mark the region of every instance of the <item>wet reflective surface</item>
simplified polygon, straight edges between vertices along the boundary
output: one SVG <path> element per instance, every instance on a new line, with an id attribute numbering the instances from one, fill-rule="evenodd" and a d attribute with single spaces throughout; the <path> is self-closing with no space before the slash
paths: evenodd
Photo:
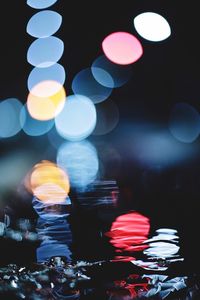
<path id="1" fill-rule="evenodd" d="M 115 180 L 97 180 L 84 191 L 76 190 L 63 202 L 46 203 L 32 196 L 31 204 L 35 214 L 32 219 L 18 218 L 14 219 L 8 207 L 0 225 L 2 252 L 5 257 L 5 248 L 10 249 L 7 253 L 7 261 L 2 261 L 0 271 L 0 296 L 9 299 L 89 299 L 114 300 L 149 299 L 198 299 L 200 295 L 200 277 L 197 257 L 188 257 L 183 238 L 179 233 L 178 227 L 165 227 L 165 222 L 160 221 L 158 226 L 153 218 L 143 212 L 128 208 L 121 208 L 120 203 L 121 192 Z M 197 262 L 196 268 L 189 262 Z"/>

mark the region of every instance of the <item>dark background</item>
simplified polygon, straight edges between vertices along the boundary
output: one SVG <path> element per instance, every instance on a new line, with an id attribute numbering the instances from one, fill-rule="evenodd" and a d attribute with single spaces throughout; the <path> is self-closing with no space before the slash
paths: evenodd
<path id="1" fill-rule="evenodd" d="M 73 214 L 74 218 L 76 234 L 80 238 L 78 245 L 83 247 L 83 251 L 79 250 L 79 254 L 89 258 L 98 258 L 110 251 L 99 238 L 99 230 L 109 228 L 115 214 L 132 210 L 137 210 L 151 219 L 152 232 L 159 227 L 176 228 L 179 232 L 181 247 L 183 254 L 193 267 L 199 264 L 198 249 L 200 196 L 199 191 L 200 181 L 199 138 L 191 144 L 183 144 L 184 149 L 188 155 L 176 163 L 169 164 L 158 161 L 149 164 L 143 163 L 132 152 L 135 136 L 150 128 L 156 131 L 168 132 L 167 125 L 170 113 L 174 104 L 178 102 L 187 102 L 200 112 L 200 77 L 199 69 L 200 65 L 199 26 L 198 10 L 194 2 L 170 1 L 128 1 L 107 3 L 97 2 L 90 3 L 60 0 L 48 9 L 55 10 L 63 16 L 63 22 L 60 29 L 55 35 L 63 40 L 65 45 L 64 54 L 59 62 L 66 68 L 67 78 L 64 86 L 68 94 L 72 94 L 71 85 L 74 76 L 81 70 L 90 66 L 94 59 L 102 55 L 101 42 L 110 33 L 116 31 L 126 31 L 135 35 L 142 43 L 144 50 L 142 58 L 132 65 L 133 73 L 131 80 L 122 87 L 113 90 L 111 98 L 118 106 L 120 114 L 120 121 L 117 127 L 107 135 L 99 137 L 91 135 L 88 139 L 95 144 L 105 164 L 104 178 L 115 179 L 120 190 L 120 198 L 118 210 L 113 212 L 101 209 L 85 211 L 81 210 Z M 0 12 L 0 36 L 1 40 L 0 53 L 1 62 L 0 77 L 0 100 L 12 97 L 18 98 L 25 104 L 28 91 L 26 83 L 32 67 L 26 60 L 26 54 L 29 46 L 34 39 L 26 33 L 26 25 L 31 16 L 38 11 L 26 5 L 26 1 L 14 1 L 2 1 Z M 20 133 L 16 137 L 0 141 L 0 150 L 2 159 L 18 150 L 27 152 L 36 162 L 42 159 L 55 159 L 55 149 L 51 149 L 45 136 L 32 138 Z M 172 35 L 164 41 L 155 43 L 145 40 L 138 35 L 133 26 L 133 17 L 145 11 L 157 12 L 167 19 L 172 29 Z M 11 188 L 6 197 L 2 196 L 2 202 L 11 201 L 17 216 L 35 216 L 28 199 L 26 203 L 17 194 L 15 204 Z M 30 253 L 30 247 L 15 245 L 6 245 L 4 251 L 16 247 L 15 256 L 7 253 L 8 261 L 13 257 L 18 259 L 22 252 L 25 257 L 34 259 L 34 248 Z M 99 244 L 102 248 L 101 256 L 99 252 Z"/>

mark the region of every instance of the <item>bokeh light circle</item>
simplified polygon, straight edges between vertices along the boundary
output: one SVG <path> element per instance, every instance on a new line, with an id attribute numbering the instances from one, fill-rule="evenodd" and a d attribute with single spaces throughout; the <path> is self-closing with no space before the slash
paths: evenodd
<path id="1" fill-rule="evenodd" d="M 58 82 L 52 81 L 43 81 L 36 85 L 31 91 L 28 96 L 27 101 L 27 108 L 32 118 L 39 120 L 46 121 L 55 118 L 62 110 L 64 106 L 66 99 L 66 94 L 65 90 L 62 85 L 61 86 Z"/>
<path id="2" fill-rule="evenodd" d="M 135 62 L 141 57 L 143 53 L 143 49 L 141 44 L 139 40 L 134 36 L 131 34 L 127 32 L 114 32 L 106 37 L 103 41 L 102 44 L 103 51 L 106 57 L 112 62 L 121 65 L 126 65 L 131 64 Z"/>
<path id="3" fill-rule="evenodd" d="M 26 104 L 21 110 L 20 116 L 20 120 L 21 126 L 23 130 L 27 135 L 32 136 L 40 136 L 50 131 L 54 124 L 54 120 L 42 121 L 37 120 L 31 117 L 27 109 Z"/>
<path id="4" fill-rule="evenodd" d="M 105 100 L 109 97 L 112 92 L 112 89 L 104 86 L 95 80 L 95 79 L 90 68 L 88 68 L 79 72 L 74 78 L 72 82 L 72 89 L 74 94 L 84 95 L 84 96 L 88 97 L 95 103 L 99 103 Z M 104 72 L 104 76 L 106 75 L 104 69 L 100 72 Z M 111 76 L 110 75 L 107 72 L 107 76 Z M 110 77 L 111 81 L 113 79 Z"/>
<path id="5" fill-rule="evenodd" d="M 27 187 L 38 199 L 46 203 L 60 203 L 64 202 L 69 193 L 70 187 L 69 181 L 68 177 L 66 173 L 62 168 L 57 166 L 55 163 L 48 161 L 42 161 L 34 166 L 30 173 L 27 183 L 28 183 Z"/>
<path id="6" fill-rule="evenodd" d="M 21 126 L 19 118 L 20 112 L 22 108 L 22 104 L 18 99 L 14 98 L 9 98 L 0 102 L 0 137 L 5 138 L 13 137 L 14 136 L 21 130 Z"/>
<path id="7" fill-rule="evenodd" d="M 200 133 L 200 119 L 199 112 L 192 106 L 186 103 L 177 103 L 172 110 L 169 120 L 169 129 L 172 135 L 179 141 L 186 143 L 191 143 L 195 141 L 198 137 Z"/>
<path id="8" fill-rule="evenodd" d="M 56 127 L 54 125 L 53 128 L 48 132 L 47 136 L 50 143 L 55 149 L 58 149 L 62 143 L 64 143 L 66 140 L 62 137 L 61 137 L 57 131 Z"/>
<path id="9" fill-rule="evenodd" d="M 34 40 L 28 49 L 27 54 L 27 60 L 31 65 L 41 67 L 48 67 L 52 65 L 58 61 L 61 57 L 64 51 L 64 44 L 62 40 L 54 36 L 52 36 L 45 38 L 41 38 Z"/>
<path id="10" fill-rule="evenodd" d="M 34 37 L 39 38 L 43 38 L 48 37 L 52 35 L 56 32 L 57 32 L 60 27 L 62 22 L 62 18 L 61 15 L 54 11 L 48 10 L 44 10 L 46 11 L 41 11 L 32 16 L 29 21 L 26 29 L 28 34 Z"/>
<path id="11" fill-rule="evenodd" d="M 96 124 L 96 110 L 94 105 L 92 101 L 88 98 L 84 96 L 80 95 L 72 95 L 67 97 L 68 99 L 64 107 L 60 113 L 55 119 L 55 125 L 58 132 L 61 136 L 68 140 L 73 141 L 79 141 L 84 139 L 90 135 L 94 129 Z"/>
<path id="12" fill-rule="evenodd" d="M 147 239 L 150 229 L 150 220 L 145 216 L 137 212 L 132 212 L 130 213 L 121 215 L 116 218 L 113 222 L 110 231 L 106 232 L 106 236 L 110 237 L 110 242 L 118 251 L 116 252 L 121 252 L 125 251 L 127 252 L 142 251 L 148 246 L 142 243 Z"/>
<path id="13" fill-rule="evenodd" d="M 114 81 L 113 79 L 109 73 L 103 69 L 98 67 L 94 67 L 94 66 L 91 68 L 92 74 L 95 80 L 103 86 L 106 87 L 113 88 L 114 86 Z"/>
<path id="14" fill-rule="evenodd" d="M 142 37 L 147 40 L 156 42 L 165 40 L 166 39 L 171 35 L 171 29 L 169 25 L 169 24 L 165 18 L 158 14 L 153 12 L 146 12 L 141 14 L 140 14 L 134 18 L 134 26 L 138 34 Z"/>
<path id="15" fill-rule="evenodd" d="M 128 81 L 131 77 L 132 73 L 132 67 L 129 65 L 124 66 L 122 65 L 118 65 L 114 63 L 107 59 L 105 55 L 102 55 L 95 59 L 95 60 L 92 64 L 91 70 L 93 75 L 97 82 L 106 87 L 113 88 L 121 87 L 123 85 L 128 82 Z"/>
<path id="16" fill-rule="evenodd" d="M 33 8 L 38 9 L 42 9 L 47 8 L 51 6 L 57 2 L 59 0 L 41 0 L 43 1 L 37 0 L 27 0 L 27 5 L 28 5 Z"/>
<path id="17" fill-rule="evenodd" d="M 103 135 L 107 134 L 113 130 L 117 125 L 119 121 L 119 110 L 116 104 L 110 99 L 106 101 L 95 105 L 96 106 L 97 118 L 97 122 L 94 130 L 92 134 L 95 135 Z"/>
<path id="18" fill-rule="evenodd" d="M 39 97 L 50 97 L 54 95 L 59 92 L 59 91 L 63 89 L 63 87 L 59 82 L 51 80 L 45 80 L 40 82 L 34 86 L 33 87 L 30 92 L 31 92 L 32 95 Z"/>
<path id="19" fill-rule="evenodd" d="M 64 67 L 61 65 L 57 63 L 55 63 L 55 64 L 51 66 L 46 68 L 42 68 L 38 67 L 33 68 L 29 75 L 27 83 L 29 91 L 33 90 L 33 88 L 41 82 L 48 81 L 53 81 L 58 83 L 61 85 L 63 85 L 65 81 L 66 76 Z M 57 92 L 60 88 L 59 85 L 57 85 L 58 87 Z M 54 83 L 54 89 L 55 87 L 56 83 L 55 85 Z M 40 96 L 41 95 L 36 94 L 36 95 Z"/>
<path id="20" fill-rule="evenodd" d="M 90 142 L 85 140 L 80 142 L 66 142 L 61 145 L 58 151 L 57 156 L 57 164 L 65 170 L 69 177 L 70 182 L 70 186 L 72 186 L 78 189 L 84 189 L 97 178 L 99 167 L 99 162 L 97 152 L 94 146 Z"/>
<path id="21" fill-rule="evenodd" d="M 35 197 L 36 197 L 42 201 L 50 203 L 54 203 L 55 202 L 56 204 L 64 202 L 67 196 L 67 194 L 65 190 L 59 185 L 55 183 L 45 183 L 43 184 L 38 186 L 34 189 L 34 193 Z"/>

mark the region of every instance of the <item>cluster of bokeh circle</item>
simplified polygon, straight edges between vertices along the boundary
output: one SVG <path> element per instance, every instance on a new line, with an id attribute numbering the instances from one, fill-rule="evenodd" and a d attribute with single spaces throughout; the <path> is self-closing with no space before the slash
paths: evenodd
<path id="1" fill-rule="evenodd" d="M 58 0 L 27 0 L 27 3 L 35 12 L 28 22 L 25 30 L 34 39 L 27 51 L 27 61 L 33 67 L 28 77 L 27 83 L 28 93 L 27 100 L 24 106 L 17 98 L 9 98 L 0 102 L 0 116 L 1 120 L 0 137 L 5 138 L 15 136 L 21 129 L 29 136 L 39 136 L 48 133 L 49 140 L 54 144 L 57 138 L 61 137 L 66 142 L 59 147 L 57 157 L 57 164 L 65 168 L 70 177 L 70 182 L 84 186 L 95 179 L 99 166 L 96 149 L 86 138 L 92 135 L 105 135 L 112 131 L 117 125 L 119 121 L 119 111 L 117 105 L 111 98 L 112 90 L 121 87 L 129 81 L 132 75 L 133 65 L 143 56 L 143 47 L 138 37 L 129 32 L 119 31 L 108 34 L 102 41 L 102 54 L 93 61 L 89 67 L 78 72 L 73 79 L 71 87 L 72 94 L 68 96 L 64 87 L 66 76 L 65 68 L 59 63 L 64 51 L 64 43 L 56 34 L 62 24 L 62 16 L 51 8 Z M 174 107 L 169 118 L 169 129 L 172 135 L 180 142 L 191 143 L 200 135 L 200 121 L 199 112 L 189 104 L 178 102 Z M 164 17 L 154 12 L 144 12 L 134 18 L 133 23 L 136 33 L 142 38 L 151 42 L 159 42 L 168 38 L 171 34 L 170 25 Z"/>
<path id="2" fill-rule="evenodd" d="M 58 134 L 67 141 L 82 141 L 91 134 L 98 135 L 106 134 L 113 130 L 119 121 L 119 112 L 117 107 L 110 97 L 113 89 L 124 85 L 130 78 L 132 74 L 132 66 L 143 54 L 143 48 L 138 38 L 129 32 L 115 32 L 108 35 L 102 42 L 102 55 L 96 58 L 89 67 L 77 73 L 72 82 L 73 95 L 67 95 L 64 86 L 66 75 L 64 67 L 58 63 L 64 51 L 64 42 L 55 35 L 62 23 L 62 16 L 50 8 L 58 0 L 47 0 L 40 2 L 33 0 L 27 0 L 27 4 L 36 11 L 27 24 L 26 31 L 34 39 L 27 52 L 27 61 L 34 67 L 28 76 L 27 85 L 29 92 L 25 106 L 17 98 L 9 98 L 1 102 L 1 124 L 0 134 L 1 138 L 11 137 L 17 134 L 21 129 L 30 136 L 40 136 L 51 130 L 54 125 Z M 198 137 L 200 129 L 198 112 L 188 104 L 178 102 L 172 111 L 169 122 L 169 128 L 173 136 L 181 142 L 192 142 Z M 144 12 L 134 18 L 134 26 L 137 33 L 143 38 L 152 42 L 156 42 L 164 40 L 170 36 L 171 30 L 169 25 L 165 18 L 155 12 Z"/>
<path id="3" fill-rule="evenodd" d="M 28 77 L 27 84 L 29 92 L 25 106 L 17 98 L 9 98 L 0 102 L 0 115 L 1 119 L 0 138 L 8 138 L 14 136 L 22 129 L 27 135 L 36 136 L 47 134 L 55 124 L 56 133 L 64 139 L 70 141 L 82 141 L 90 135 L 104 135 L 113 130 L 119 122 L 119 111 L 117 105 L 110 97 L 113 89 L 123 86 L 132 76 L 132 66 L 143 54 L 143 48 L 138 38 L 129 32 L 114 32 L 108 35 L 102 42 L 103 53 L 92 62 L 90 66 L 76 74 L 72 82 L 73 95 L 67 95 L 64 86 L 66 75 L 64 67 L 58 63 L 64 51 L 64 44 L 62 40 L 55 36 L 62 23 L 62 16 L 50 8 L 59 0 L 46 0 L 42 1 L 27 0 L 27 4 L 36 11 L 27 23 L 26 31 L 34 39 L 27 52 L 27 61 L 33 68 Z M 199 136 L 200 128 L 199 113 L 189 104 L 180 102 L 175 105 L 169 119 L 169 130 L 176 139 L 182 142 L 188 143 L 192 142 Z M 166 19 L 155 12 L 144 12 L 135 17 L 133 23 L 137 34 L 144 39 L 153 42 L 158 42 L 167 39 L 171 33 L 171 29 Z"/>
<path id="4" fill-rule="evenodd" d="M 65 104 L 66 98 L 66 92 L 63 85 L 64 85 L 66 74 L 64 67 L 58 63 L 62 56 L 64 51 L 64 44 L 62 40 L 55 35 L 61 26 L 62 22 L 62 16 L 54 10 L 49 9 L 56 1 L 50 0 L 42 1 L 28 0 L 27 4 L 37 11 L 30 19 L 27 24 L 26 31 L 34 39 L 27 51 L 27 62 L 34 67 L 28 76 L 27 85 L 29 92 L 22 116 L 24 124 L 23 128 L 26 133 L 30 135 L 41 135 L 47 133 L 54 125 L 54 121 L 56 117 L 62 110 Z"/>

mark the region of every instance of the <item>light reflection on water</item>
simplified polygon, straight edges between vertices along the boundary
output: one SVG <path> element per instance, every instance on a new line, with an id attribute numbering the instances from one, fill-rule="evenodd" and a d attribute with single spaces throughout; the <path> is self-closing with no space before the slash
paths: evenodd
<path id="1" fill-rule="evenodd" d="M 136 211 L 129 211 L 120 215 L 115 218 L 107 235 L 116 251 L 114 259 L 91 263 L 80 261 L 76 262 L 76 264 L 83 267 L 85 262 L 86 269 L 80 269 L 78 273 L 80 280 L 86 280 L 87 287 L 78 293 L 85 296 L 79 299 L 89 300 L 93 294 L 93 299 L 98 299 L 95 288 L 91 287 L 92 284 L 90 279 L 98 278 L 92 272 L 89 277 L 87 273 L 87 267 L 97 265 L 93 272 L 98 273 L 108 272 L 107 267 L 116 268 L 116 279 L 101 287 L 105 290 L 105 294 L 102 300 L 121 300 L 144 299 L 167 299 L 180 291 L 187 295 L 187 289 L 191 295 L 198 292 L 199 287 L 193 284 L 189 290 L 189 277 L 184 274 L 172 278 L 166 271 L 171 263 L 175 262 L 184 260 L 180 255 L 179 235 L 177 230 L 172 228 L 160 228 L 154 231 L 151 227 L 151 220 L 146 216 Z M 55 282 L 51 284 L 49 292 L 56 295 L 55 299 L 61 299 L 62 295 L 66 300 L 71 295 L 69 289 L 66 290 L 62 282 L 58 284 L 57 280 L 69 276 L 74 263 L 72 259 L 72 232 L 69 220 L 68 206 L 72 203 L 68 196 L 63 203 L 58 202 L 52 204 L 43 202 L 33 197 L 32 204 L 38 215 L 36 226 L 37 236 L 41 242 L 36 251 L 36 255 L 38 266 L 44 265 L 46 269 L 54 270 L 56 275 Z M 115 211 L 119 194 L 115 181 L 109 181 L 95 181 L 87 191 L 77 194 L 80 206 L 83 207 L 98 209 L 100 214 L 104 214 L 108 207 L 110 212 L 115 213 L 120 211 Z M 28 219 L 19 219 L 17 225 L 21 231 L 26 231 L 31 229 L 31 225 Z M 121 263 L 117 264 L 114 262 L 122 262 L 132 267 L 126 272 L 133 272 L 126 275 L 121 279 L 120 267 Z M 18 281 L 14 282 L 16 290 L 20 286 Z M 24 274 L 20 274 L 20 279 L 24 280 Z M 177 299 L 193 299 L 192 296 L 188 298 L 185 297 Z M 87 232 L 83 231 L 81 227 L 82 232 L 86 236 Z M 43 289 L 41 284 L 39 294 Z M 64 263 L 60 264 L 62 257 Z M 27 272 L 28 276 L 33 274 Z"/>
<path id="2" fill-rule="evenodd" d="M 42 238 L 42 241 L 40 245 L 37 249 L 37 262 L 43 262 L 47 261 L 52 257 L 57 256 L 61 256 L 66 257 L 68 261 L 69 260 L 71 259 L 71 251 L 69 246 L 71 243 L 71 231 L 67 222 L 68 221 L 61 221 L 57 220 L 53 222 L 49 222 L 48 225 L 43 219 L 39 218 L 37 226 L 37 230 L 40 238 Z M 48 226 L 44 230 L 44 225 Z"/>
<path id="3" fill-rule="evenodd" d="M 32 204 L 34 209 L 41 219 L 50 220 L 64 219 L 69 215 L 66 210 L 67 205 L 70 205 L 71 203 L 71 202 L 68 196 L 63 203 L 59 203 L 55 201 L 54 203 L 46 203 L 39 200 L 35 197 L 34 197 L 32 201 Z"/>
<path id="4" fill-rule="evenodd" d="M 144 255 L 145 253 L 148 257 L 163 258 L 170 258 L 177 257 L 180 248 L 178 245 L 177 246 L 179 237 L 176 235 L 177 231 L 170 229 L 158 229 L 160 230 L 156 230 L 157 234 L 157 235 L 146 241 L 147 242 L 149 243 L 149 248 L 145 250 L 144 251 Z"/>
<path id="5" fill-rule="evenodd" d="M 150 228 L 150 221 L 148 218 L 137 212 L 131 212 L 117 217 L 112 224 L 110 231 L 106 233 L 106 236 L 110 237 L 110 242 L 115 249 L 116 254 L 120 252 L 120 256 L 116 256 L 115 260 L 119 261 L 128 259 L 130 261 L 135 265 L 142 268 L 147 270 L 166 271 L 168 267 L 171 262 L 182 261 L 184 260 L 179 253 L 180 248 L 179 243 L 179 238 L 177 230 L 169 228 L 161 228 L 156 230 L 156 234 L 152 236 L 149 236 Z"/>
<path id="6" fill-rule="evenodd" d="M 69 215 L 66 210 L 68 205 L 71 203 L 69 197 L 68 197 L 64 203 L 60 204 L 54 204 L 52 205 L 44 203 L 33 197 L 33 207 L 39 216 L 36 226 L 36 230 L 39 238 L 41 242 L 36 252 L 37 262 L 45 262 L 49 260 L 55 256 L 61 256 L 65 257 L 70 262 L 72 253 L 70 248 L 72 241 L 72 235 L 70 225 L 67 219 L 68 215 Z"/>
<path id="7" fill-rule="evenodd" d="M 131 261 L 133 264 L 146 270 L 154 270 L 164 271 L 168 269 L 170 262 L 183 261 L 179 253 L 180 248 L 179 243 L 179 238 L 177 230 L 170 228 L 161 228 L 156 230 L 154 236 L 150 236 L 151 223 L 149 218 L 136 211 L 132 211 L 128 213 L 120 215 L 113 221 L 109 231 L 104 233 L 109 239 L 109 241 L 115 250 L 115 255 L 112 261 Z M 69 214 L 66 207 L 72 203 L 68 196 L 64 203 L 58 203 L 52 204 L 44 203 L 34 197 L 32 201 L 33 206 L 39 217 L 37 221 L 36 229 L 41 242 L 37 250 L 37 258 L 38 262 L 49 260 L 53 256 L 65 256 L 70 262 L 72 254 L 71 252 L 72 236 L 70 225 L 67 220 Z M 102 205 L 106 207 L 115 207 L 115 197 L 118 192 L 116 188 L 116 182 L 112 181 L 95 181 L 85 193 L 77 193 L 79 204 L 83 207 L 102 207 Z M 113 197 L 113 192 L 115 193 Z"/>
<path id="8" fill-rule="evenodd" d="M 83 191 L 77 191 L 77 199 L 80 204 L 85 207 L 91 208 L 104 206 L 105 207 L 111 207 L 117 205 L 117 203 L 119 196 L 119 188 L 118 188 L 115 180 L 95 180 L 95 181 L 88 185 L 87 187 L 88 188 Z"/>

